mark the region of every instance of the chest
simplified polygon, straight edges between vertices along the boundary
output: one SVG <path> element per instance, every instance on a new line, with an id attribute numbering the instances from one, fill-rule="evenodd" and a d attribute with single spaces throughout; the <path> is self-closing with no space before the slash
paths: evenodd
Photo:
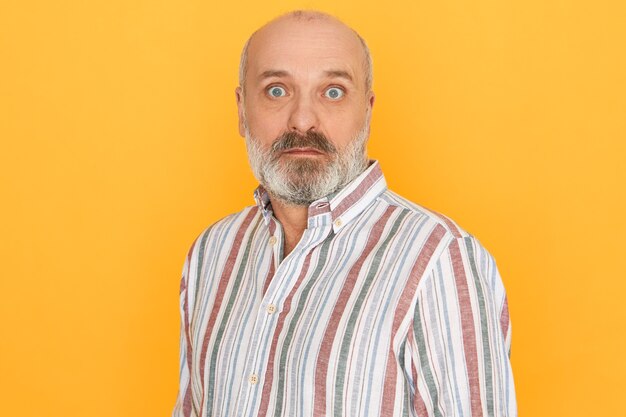
<path id="1" fill-rule="evenodd" d="M 358 410 L 380 397 L 383 391 L 390 374 L 389 370 L 404 362 L 400 310 L 405 311 L 412 298 L 405 290 L 412 261 L 409 254 L 400 254 L 383 240 L 353 236 L 349 243 L 332 236 L 305 236 L 286 258 L 280 258 L 280 240 L 270 238 L 245 242 L 235 252 L 200 271 L 202 277 L 191 325 L 193 350 L 198 352 L 194 368 L 202 383 L 199 387 L 217 415 L 245 415 L 250 410 L 273 410 L 273 415 L 317 415 L 330 407 L 335 410 L 350 407 L 352 415 L 363 415 Z"/>

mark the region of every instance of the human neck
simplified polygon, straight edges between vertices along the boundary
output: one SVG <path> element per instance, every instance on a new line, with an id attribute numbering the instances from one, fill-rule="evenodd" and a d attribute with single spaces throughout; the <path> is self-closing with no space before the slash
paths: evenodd
<path id="1" fill-rule="evenodd" d="M 273 211 L 275 216 L 282 225 L 285 238 L 284 241 L 284 258 L 292 251 L 299 241 L 303 233 L 307 226 L 308 218 L 308 206 L 304 205 L 294 205 L 288 204 L 277 198 L 270 196 Z"/>

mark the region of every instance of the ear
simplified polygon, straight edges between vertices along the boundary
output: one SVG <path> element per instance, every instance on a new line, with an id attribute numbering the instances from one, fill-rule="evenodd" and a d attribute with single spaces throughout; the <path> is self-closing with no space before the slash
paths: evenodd
<path id="1" fill-rule="evenodd" d="M 239 85 L 235 90 L 237 106 L 238 110 L 238 125 L 239 133 L 241 137 L 245 137 L 244 118 L 244 101 L 242 89 Z"/>
<path id="2" fill-rule="evenodd" d="M 373 91 L 371 89 L 368 94 L 367 100 L 368 106 L 370 113 L 373 108 L 375 100 L 375 95 Z"/>

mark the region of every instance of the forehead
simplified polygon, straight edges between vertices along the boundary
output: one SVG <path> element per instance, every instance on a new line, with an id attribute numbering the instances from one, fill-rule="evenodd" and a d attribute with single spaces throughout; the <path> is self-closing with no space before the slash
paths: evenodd
<path id="1" fill-rule="evenodd" d="M 342 23 L 329 19 L 306 20 L 284 19 L 269 24 L 255 33 L 250 42 L 248 49 L 247 66 L 247 79 L 253 80 L 266 71 L 285 71 L 294 76 L 302 75 L 311 76 L 328 73 L 328 71 L 344 71 L 350 74 L 354 81 L 360 85 L 364 79 L 365 55 L 362 44 L 354 32 Z"/>

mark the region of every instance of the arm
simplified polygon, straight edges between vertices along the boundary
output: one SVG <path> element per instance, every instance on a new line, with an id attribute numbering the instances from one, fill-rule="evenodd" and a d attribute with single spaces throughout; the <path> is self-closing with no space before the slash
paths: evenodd
<path id="1" fill-rule="evenodd" d="M 189 323 L 188 286 L 190 256 L 188 256 L 184 266 L 180 286 L 180 315 L 181 319 L 180 334 L 179 389 L 172 417 L 196 417 L 197 415 L 192 403 L 192 388 L 190 380 L 191 370 L 190 360 L 191 354 L 189 339 Z"/>
<path id="2" fill-rule="evenodd" d="M 409 331 L 408 342 L 411 351 L 413 371 L 417 378 L 413 394 L 414 411 L 419 416 L 471 416 L 508 417 L 517 416 L 515 394 L 510 360 L 511 330 L 505 291 L 493 258 L 472 236 L 453 239 L 429 273 L 424 276 L 418 287 L 412 327 Z"/>

